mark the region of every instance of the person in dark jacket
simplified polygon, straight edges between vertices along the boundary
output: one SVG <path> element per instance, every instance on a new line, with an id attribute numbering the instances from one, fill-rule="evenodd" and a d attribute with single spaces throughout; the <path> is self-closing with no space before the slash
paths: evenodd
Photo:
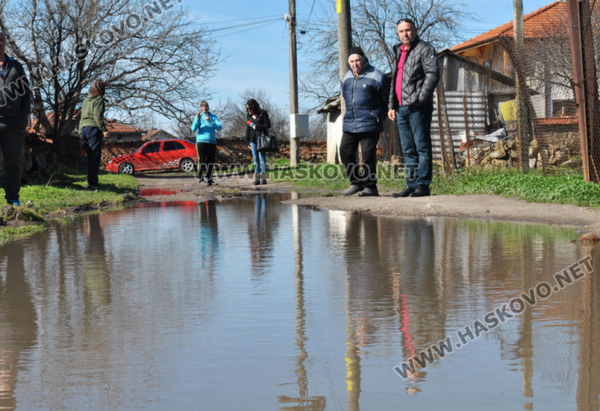
<path id="1" fill-rule="evenodd" d="M 95 190 L 100 190 L 98 175 L 98 171 L 100 163 L 102 151 L 103 139 L 108 137 L 107 127 L 104 121 L 105 102 L 103 97 L 105 94 L 105 84 L 101 81 L 96 81 L 90 89 L 88 96 L 83 103 L 79 128 L 83 146 L 88 159 L 88 189 Z"/>
<path id="2" fill-rule="evenodd" d="M 268 133 L 268 129 L 272 127 L 270 121 L 267 111 L 261 109 L 257 101 L 251 98 L 246 104 L 247 116 L 246 141 L 251 149 L 255 167 L 255 178 L 253 183 L 254 185 L 267 184 L 266 175 L 266 162 L 265 153 L 257 151 L 258 136 L 262 133 Z"/>
<path id="3" fill-rule="evenodd" d="M 346 110 L 343 121 L 343 134 L 340 146 L 340 157 L 352 186 L 341 193 L 346 196 L 359 192 L 359 196 L 378 196 L 376 170 L 377 161 L 376 150 L 380 132 L 383 131 L 389 87 L 389 81 L 386 75 L 378 69 L 370 65 L 361 47 L 352 47 L 349 52 L 348 62 L 349 70 L 343 79 L 342 90 Z M 361 167 L 357 160 L 357 152 L 359 144 L 361 145 L 363 162 Z"/>
<path id="4" fill-rule="evenodd" d="M 4 32 L 0 32 L 0 145 L 4 160 L 4 183 L 5 197 L 8 204 L 15 206 L 20 206 L 19 195 L 21 184 L 21 156 L 26 134 L 26 130 L 31 109 L 31 93 L 27 77 L 21 64 L 13 58 L 5 54 L 6 36 Z"/>
<path id="5" fill-rule="evenodd" d="M 389 96 L 389 107 L 388 116 L 392 121 L 396 121 L 401 141 L 407 172 L 407 184 L 401 193 L 393 193 L 393 197 L 413 197 L 430 196 L 429 186 L 432 179 L 432 160 L 431 121 L 433 109 L 433 93 L 439 81 L 439 71 L 437 54 L 434 48 L 428 43 L 419 38 L 415 24 L 411 19 L 403 19 L 398 22 L 397 30 L 401 43 L 394 46 L 395 62 L 392 73 L 392 85 Z"/>

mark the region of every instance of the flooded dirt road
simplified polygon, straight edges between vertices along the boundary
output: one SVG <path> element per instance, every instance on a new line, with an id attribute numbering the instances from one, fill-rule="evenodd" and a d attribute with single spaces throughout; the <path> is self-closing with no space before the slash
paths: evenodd
<path id="1" fill-rule="evenodd" d="M 296 195 L 260 193 L 229 201 L 147 203 L 133 209 L 86 216 L 71 224 L 54 226 L 44 233 L 0 247 L 0 410 L 367 410 L 506 410 L 510 409 L 573 410 L 599 410 L 600 389 L 600 280 L 582 269 L 558 283 L 555 275 L 587 257 L 598 273 L 598 249 L 585 249 L 571 241 L 579 237 L 573 229 L 464 219 L 399 219 L 341 211 L 317 211 L 284 203 Z M 452 351 L 428 361 L 428 348 L 450 338 Z M 412 358 L 413 366 L 402 374 L 393 368 Z M 500 309 L 495 327 L 485 314 Z M 546 295 L 541 283 L 550 284 L 550 295 Z"/>

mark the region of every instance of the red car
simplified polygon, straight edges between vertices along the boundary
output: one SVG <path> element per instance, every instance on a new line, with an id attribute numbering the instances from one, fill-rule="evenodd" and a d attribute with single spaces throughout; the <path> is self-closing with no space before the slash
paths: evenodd
<path id="1" fill-rule="evenodd" d="M 109 161 L 107 165 L 107 170 L 111 172 L 126 174 L 134 174 L 134 172 L 145 170 L 155 170 L 178 169 L 185 172 L 193 172 L 198 160 L 197 155 L 196 147 L 193 143 L 183 140 L 163 140 L 159 141 L 151 141 L 146 143 L 133 153 L 116 157 Z"/>

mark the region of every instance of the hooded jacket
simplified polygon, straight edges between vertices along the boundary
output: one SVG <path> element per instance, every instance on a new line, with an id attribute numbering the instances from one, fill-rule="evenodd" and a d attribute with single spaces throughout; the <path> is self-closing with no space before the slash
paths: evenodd
<path id="1" fill-rule="evenodd" d="M 204 113 L 201 113 L 199 118 L 196 116 L 192 125 L 191 124 L 191 129 L 193 132 L 197 132 L 196 143 L 205 143 L 216 144 L 216 136 L 215 131 L 220 131 L 222 128 L 222 126 L 216 115 L 208 113 L 210 121 L 206 121 Z"/>
<path id="2" fill-rule="evenodd" d="M 402 105 L 411 105 L 426 106 L 432 104 L 434 91 L 438 83 L 440 78 L 437 54 L 433 46 L 417 37 L 412 42 L 404 62 L 402 78 Z M 398 71 L 398 65 L 401 55 L 400 44 L 396 44 L 393 48 L 395 58 L 395 62 L 392 72 L 392 83 L 389 95 L 389 110 L 398 110 L 399 102 L 396 93 L 396 83 Z"/>
<path id="3" fill-rule="evenodd" d="M 6 55 L 7 59 L 4 78 L 0 77 L 0 123 L 6 123 L 9 121 L 19 121 L 27 124 L 31 110 L 31 93 L 28 80 L 22 65 L 12 57 Z"/>
<path id="4" fill-rule="evenodd" d="M 82 108 L 81 117 L 79 125 L 79 130 L 81 131 L 83 127 L 95 127 L 105 132 L 108 130 L 104 122 L 104 118 L 105 104 L 102 95 L 94 95 L 90 93 L 83 103 Z"/>
<path id="5" fill-rule="evenodd" d="M 344 77 L 342 84 L 342 93 L 345 100 L 346 107 L 346 111 L 343 122 L 343 131 L 355 133 L 362 132 L 381 132 L 384 128 L 384 121 L 387 113 L 386 104 L 388 98 L 389 86 L 389 79 L 382 71 L 365 62 L 365 63 L 359 75 L 355 77 L 353 71 L 349 70 Z"/>

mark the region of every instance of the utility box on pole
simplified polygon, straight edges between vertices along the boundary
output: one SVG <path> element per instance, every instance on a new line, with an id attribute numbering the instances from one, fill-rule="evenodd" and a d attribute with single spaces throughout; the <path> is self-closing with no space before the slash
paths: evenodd
<path id="1" fill-rule="evenodd" d="M 309 137 L 309 114 L 290 114 L 290 138 L 305 138 Z"/>

